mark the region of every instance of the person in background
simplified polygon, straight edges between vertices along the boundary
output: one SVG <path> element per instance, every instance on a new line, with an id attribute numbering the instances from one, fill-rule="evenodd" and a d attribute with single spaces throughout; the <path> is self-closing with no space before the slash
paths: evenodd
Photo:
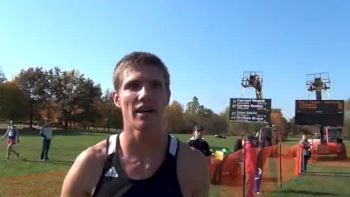
<path id="1" fill-rule="evenodd" d="M 114 90 L 112 95 L 115 106 L 121 109 L 123 120 L 123 129 L 121 133 L 113 135 L 82 152 L 77 158 L 67 174 L 63 183 L 61 197 L 92 196 L 167 196 L 171 197 L 180 196 L 205 197 L 209 196 L 209 168 L 205 157 L 197 151 L 193 150 L 174 136 L 169 135 L 166 130 L 165 110 L 169 103 L 171 93 L 170 88 L 170 79 L 168 71 L 161 59 L 152 53 L 144 52 L 133 52 L 123 57 L 117 64 L 113 72 Z"/>
<path id="2" fill-rule="evenodd" d="M 3 135 L 2 139 L 4 139 L 7 135 L 8 139 L 7 152 L 6 156 L 6 160 L 8 160 L 10 156 L 10 155 L 12 151 L 15 155 L 16 153 L 17 160 L 19 157 L 19 153 L 15 151 L 15 146 L 16 142 L 19 143 L 19 134 L 17 129 L 12 120 L 11 120 L 5 134 Z"/>
<path id="3" fill-rule="evenodd" d="M 245 158 L 245 172 L 246 176 L 245 183 L 245 197 L 253 197 L 254 195 L 254 188 L 255 178 L 257 167 L 257 150 L 255 142 L 255 139 L 253 135 L 248 135 L 244 142 L 243 152 L 244 154 L 243 158 Z"/>
<path id="4" fill-rule="evenodd" d="M 242 139 L 238 139 L 240 138 L 236 139 L 233 147 L 233 152 L 235 152 L 241 150 L 243 148 Z"/>
<path id="5" fill-rule="evenodd" d="M 200 125 L 195 125 L 193 129 L 193 136 L 188 140 L 187 144 L 192 147 L 202 152 L 204 156 L 209 157 L 207 156 L 211 156 L 211 153 L 210 148 L 208 142 L 204 139 L 203 138 L 203 134 L 204 130 L 203 127 L 199 126 Z"/>
<path id="6" fill-rule="evenodd" d="M 306 173 L 307 165 L 308 161 L 311 156 L 311 145 L 309 141 L 308 140 L 307 136 L 304 134 L 301 139 L 299 143 L 299 144 L 301 147 L 302 152 L 301 153 L 301 160 L 302 158 L 301 165 L 301 173 Z"/>
<path id="7" fill-rule="evenodd" d="M 40 160 L 43 161 L 49 160 L 49 159 L 48 155 L 51 143 L 52 135 L 52 129 L 49 121 L 47 119 L 44 124 L 41 130 L 40 129 L 40 134 L 42 137 L 42 147 L 40 156 Z"/>

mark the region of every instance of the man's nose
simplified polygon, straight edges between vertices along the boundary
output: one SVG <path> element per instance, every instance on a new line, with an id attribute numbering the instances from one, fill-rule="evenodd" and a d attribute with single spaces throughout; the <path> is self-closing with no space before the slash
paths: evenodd
<path id="1" fill-rule="evenodd" d="M 139 95 L 140 99 L 147 98 L 149 95 L 151 90 L 150 89 L 147 85 L 146 85 L 142 86 L 142 87 L 139 92 Z"/>

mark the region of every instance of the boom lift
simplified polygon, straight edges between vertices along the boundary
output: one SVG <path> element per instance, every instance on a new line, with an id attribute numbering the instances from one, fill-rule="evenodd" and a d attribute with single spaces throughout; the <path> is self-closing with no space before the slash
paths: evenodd
<path id="1" fill-rule="evenodd" d="M 337 127 L 325 125 L 321 124 L 317 133 L 316 134 L 316 139 L 311 140 L 312 145 L 312 154 L 314 158 L 320 155 L 329 155 L 336 154 L 338 159 L 346 159 L 346 151 L 345 146 L 343 142 L 343 132 L 342 127 Z M 329 74 L 325 72 L 321 72 L 323 73 L 308 74 L 306 84 L 307 90 L 311 92 L 315 91 L 316 95 L 316 100 L 322 100 L 322 91 L 325 91 L 330 98 L 328 91 L 330 88 L 331 81 L 329 79 Z"/>

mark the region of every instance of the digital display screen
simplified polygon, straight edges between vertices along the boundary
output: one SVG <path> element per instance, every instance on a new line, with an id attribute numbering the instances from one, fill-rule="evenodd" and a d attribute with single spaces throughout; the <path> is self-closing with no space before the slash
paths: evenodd
<path id="1" fill-rule="evenodd" d="M 271 121 L 271 99 L 262 99 L 240 98 L 231 98 L 230 101 L 230 108 L 229 115 L 230 115 L 229 119 L 233 121 L 244 122 L 268 123 L 272 122 Z"/>
<path id="2" fill-rule="evenodd" d="M 313 125 L 318 124 L 326 126 L 342 126 L 344 122 L 344 100 L 296 100 L 295 107 L 295 123 L 301 125 Z"/>

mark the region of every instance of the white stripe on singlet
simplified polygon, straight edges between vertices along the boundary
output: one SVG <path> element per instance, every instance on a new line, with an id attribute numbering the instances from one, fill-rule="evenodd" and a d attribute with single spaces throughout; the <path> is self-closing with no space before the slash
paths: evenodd
<path id="1" fill-rule="evenodd" d="M 116 143 L 116 139 L 118 135 L 119 134 L 113 134 L 115 135 L 111 135 L 108 139 L 108 155 L 115 153 Z M 176 156 L 177 151 L 178 147 L 178 142 L 176 137 L 171 135 L 170 138 L 170 140 L 169 153 L 173 155 L 174 156 Z"/>
<path id="2" fill-rule="evenodd" d="M 113 134 L 115 135 L 111 135 L 108 139 L 108 155 L 113 154 L 115 152 L 116 144 L 116 139 L 118 134 Z"/>
<path id="3" fill-rule="evenodd" d="M 169 153 L 173 155 L 174 156 L 176 156 L 177 151 L 178 147 L 178 142 L 176 137 L 171 135 L 170 140 Z"/>

